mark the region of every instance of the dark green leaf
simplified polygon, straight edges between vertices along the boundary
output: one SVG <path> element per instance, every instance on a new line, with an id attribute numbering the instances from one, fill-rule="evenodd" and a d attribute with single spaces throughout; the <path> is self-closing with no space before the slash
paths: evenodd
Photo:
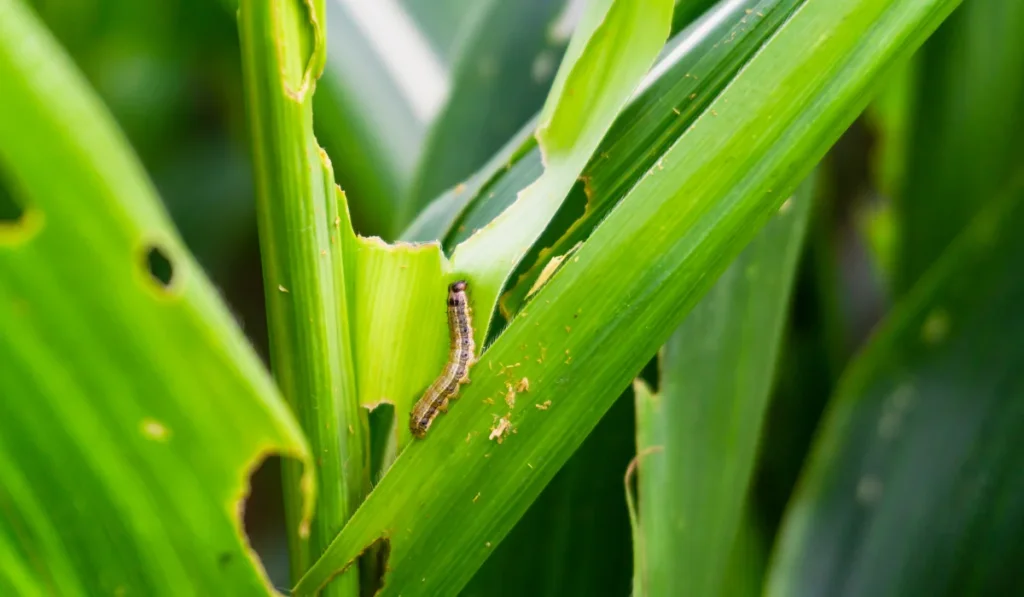
<path id="1" fill-rule="evenodd" d="M 1008 181 L 1024 161 L 1024 77 L 1024 2 L 1013 0 L 990 0 L 965 3 L 924 47 L 916 62 L 918 78 L 913 102 L 906 105 L 911 112 L 905 182 L 894 199 L 899 229 L 894 282 L 899 293 L 908 290 L 966 224 Z"/>
<path id="2" fill-rule="evenodd" d="M 1024 256 L 1024 184 L 1018 181 L 1012 191 L 989 205 L 905 297 L 849 369 L 831 405 L 800 488 L 789 510 L 771 569 L 768 595 L 895 596 L 1014 595 L 1024 590 L 1017 566 L 1024 554 L 1024 454 L 1018 446 L 1024 430 L 1024 374 L 1020 365 L 1024 348 L 1024 319 L 1018 306 L 1024 301 L 1024 280 L 1019 265 Z"/>

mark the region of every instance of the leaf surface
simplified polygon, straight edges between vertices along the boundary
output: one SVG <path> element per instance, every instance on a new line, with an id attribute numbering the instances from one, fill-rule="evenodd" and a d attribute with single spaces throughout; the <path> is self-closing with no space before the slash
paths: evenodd
<path id="1" fill-rule="evenodd" d="M 20 207 L 20 218 L 0 222 L 0 469 L 0 593 L 11 595 L 184 594 L 268 594 L 273 591 L 242 537 L 240 518 L 248 472 L 263 458 L 275 452 L 300 460 L 298 528 L 308 528 L 313 490 L 312 460 L 303 436 L 268 375 L 214 290 L 180 241 L 145 175 L 107 114 L 65 56 L 20 1 L 2 0 L 0 4 L 0 80 L 5 81 L 0 118 L 0 178 Z"/>
<path id="2" fill-rule="evenodd" d="M 1019 230 L 1024 221 L 1024 187 L 1019 178 L 1010 192 L 990 203 L 898 305 L 848 371 L 832 401 L 799 488 L 789 507 L 773 558 L 767 595 L 798 596 L 1018 594 L 1024 587 L 1015 566 L 1024 553 L 1020 532 L 1024 529 L 1024 464 L 1018 444 L 1024 429 L 1024 379 L 1020 367 L 1024 321 L 1017 306 L 1024 298 L 1024 282 L 1019 266 L 1024 247 Z"/>

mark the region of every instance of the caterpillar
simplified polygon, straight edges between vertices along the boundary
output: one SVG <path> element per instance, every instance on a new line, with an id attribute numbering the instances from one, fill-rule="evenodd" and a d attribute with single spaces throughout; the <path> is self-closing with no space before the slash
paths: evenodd
<path id="1" fill-rule="evenodd" d="M 469 383 L 469 369 L 474 362 L 475 347 L 470 308 L 466 291 L 467 283 L 464 279 L 451 283 L 448 290 L 447 311 L 450 341 L 448 361 L 440 374 L 415 405 L 411 413 L 410 422 L 410 429 L 413 435 L 418 438 L 424 437 L 438 413 L 447 412 L 449 400 L 456 398 L 461 384 Z"/>

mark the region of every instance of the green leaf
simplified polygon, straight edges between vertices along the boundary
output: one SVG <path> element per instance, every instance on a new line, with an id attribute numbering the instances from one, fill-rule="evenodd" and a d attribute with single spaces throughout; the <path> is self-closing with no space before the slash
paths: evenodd
<path id="1" fill-rule="evenodd" d="M 1024 518 L 1024 459 L 1018 445 L 1024 429 L 1024 380 L 1020 368 L 1024 322 L 1018 307 L 1024 299 L 1024 282 L 1019 265 L 1024 256 L 1024 185 L 1019 177 L 1011 191 L 990 204 L 902 300 L 849 369 L 833 399 L 796 496 L 790 505 L 771 566 L 768 595 L 1011 595 L 1024 589 L 1016 565 L 1024 555 L 1020 534 Z"/>
<path id="2" fill-rule="evenodd" d="M 294 589 L 297 596 L 316 592 L 376 540 L 385 539 L 391 548 L 382 594 L 449 594 L 462 587 L 644 365 L 721 273 L 862 109 L 877 78 L 919 46 L 957 4 L 956 0 L 807 0 L 746 65 L 707 110 L 638 183 L 482 355 L 461 398 L 435 424 L 426 440 L 414 442 L 404 451 L 332 545 Z M 551 400 L 546 411 L 533 407 Z"/>
<path id="3" fill-rule="evenodd" d="M 724 597 L 758 597 L 762 595 L 763 578 L 765 574 L 767 555 L 767 549 L 757 524 L 757 516 L 748 508 L 740 525 L 733 545 L 724 580 L 723 589 L 720 594 Z"/>
<path id="4" fill-rule="evenodd" d="M 639 514 L 635 595 L 720 595 L 724 589 L 728 562 L 733 552 L 757 453 L 758 440 L 774 376 L 776 357 L 814 190 L 813 180 L 808 181 L 735 261 L 672 336 L 661 353 L 659 392 L 637 391 L 637 434 Z"/>
<path id="5" fill-rule="evenodd" d="M 353 271 L 347 206 L 338 202 L 330 164 L 314 139 L 312 124 L 312 92 L 324 60 L 323 2 L 241 0 L 238 16 L 249 122 L 252 132 L 257 193 L 257 210 L 271 351 L 271 364 L 276 381 L 298 417 L 314 452 L 321 485 L 308 546 L 294 535 L 298 498 L 289 481 L 297 474 L 294 466 L 284 463 L 285 503 L 292 571 L 297 576 L 307 568 L 310 554 L 316 557 L 337 534 L 369 488 L 368 440 L 365 434 L 365 415 L 358 403 L 348 311 L 338 305 L 347 305 Z M 358 594 L 358 582 L 349 579 L 331 589 L 344 594 Z"/>
<path id="6" fill-rule="evenodd" d="M 240 515 L 248 471 L 271 452 L 298 458 L 303 471 L 296 475 L 296 528 L 305 528 L 312 510 L 313 479 L 310 453 L 296 423 L 210 283 L 180 242 L 141 168 L 107 114 L 52 39 L 19 0 L 0 0 L 0 177 L 21 207 L 20 219 L 0 223 L 0 467 L 0 593 L 7 595 L 94 595 L 271 594 L 271 589 L 242 537 Z"/>
<path id="7" fill-rule="evenodd" d="M 673 4 L 667 0 L 641 4 L 624 0 L 605 0 L 590 4 L 573 37 L 542 113 L 536 134 L 545 165 L 544 171 L 538 179 L 520 192 L 517 201 L 489 224 L 457 247 L 452 256 L 453 268 L 468 278 L 474 290 L 473 303 L 478 325 L 476 332 L 478 344 L 483 345 L 499 292 L 522 257 L 543 231 L 619 112 L 651 65 L 667 37 Z"/>
<path id="8" fill-rule="evenodd" d="M 399 425 L 390 426 L 386 463 L 390 464 L 396 453 L 412 438 L 404 415 L 410 412 L 414 403 L 442 369 L 448 357 L 447 283 L 451 282 L 447 264 L 437 243 L 414 246 L 403 244 L 392 246 L 374 238 L 358 238 L 355 243 L 356 271 L 354 300 L 349 317 L 355 322 L 353 341 L 359 402 L 371 411 L 383 403 L 393 404 Z"/>
<path id="9" fill-rule="evenodd" d="M 675 36 L 663 49 L 661 58 L 605 136 L 580 177 L 588 182 L 584 214 L 575 214 L 573 200 L 584 194 L 579 183 L 524 261 L 532 269 L 520 274 L 515 287 L 502 298 L 502 310 L 511 314 L 534 283 L 551 255 L 560 255 L 586 237 L 620 199 L 694 121 L 750 57 L 786 19 L 799 0 L 749 0 L 722 6 L 704 16 L 689 30 Z M 445 239 L 445 246 L 464 241 L 511 205 L 519 191 L 536 179 L 543 170 L 540 149 L 525 136 L 535 127 L 529 125 L 507 144 L 489 163 L 464 183 L 433 201 L 401 237 L 407 240 Z"/>
<path id="10" fill-rule="evenodd" d="M 749 59 L 789 16 L 799 2 L 791 0 L 753 1 L 724 4 L 708 13 L 690 29 L 674 37 L 666 47 L 653 71 L 660 76 L 645 82 L 641 91 L 619 117 L 580 176 L 585 183 L 580 194 L 585 203 L 578 214 L 560 214 L 525 259 L 513 286 L 501 298 L 502 313 L 507 316 L 513 313 L 542 278 L 552 259 L 560 258 L 588 236 L 644 174 L 658 164 L 658 159 L 696 120 Z M 473 212 L 466 216 L 464 226 L 471 228 L 494 209 L 488 204 L 500 202 L 501 194 L 475 206 Z"/>
<path id="11" fill-rule="evenodd" d="M 494 185 L 501 185 L 501 196 L 507 202 L 488 202 L 496 204 L 489 221 L 514 201 L 516 193 L 538 176 L 541 168 L 539 158 L 531 166 L 536 165 L 523 175 L 524 154 L 537 146 L 533 135 L 536 125 L 536 118 L 528 123 L 501 148 L 487 163 L 465 181 L 443 193 L 422 210 L 417 217 L 400 236 L 401 240 L 409 242 L 424 242 L 449 239 L 454 232 L 460 217 L 464 217 L 467 210 L 482 202 L 484 192 L 488 190 L 488 196 L 499 196 L 499 191 Z M 516 175 L 502 175 L 511 169 L 515 169 Z M 467 232 L 461 235 L 461 241 L 471 235 Z"/>
<path id="12" fill-rule="evenodd" d="M 1020 109 L 1024 101 L 1024 3 L 1011 0 L 965 3 L 925 46 L 917 60 L 919 76 L 910 113 L 911 123 L 904 186 L 899 189 L 895 201 L 899 232 L 894 281 L 898 293 L 906 292 L 979 210 L 1006 184 L 1024 159 L 1024 113 Z"/>
<path id="13" fill-rule="evenodd" d="M 542 106 L 569 38 L 569 34 L 556 31 L 554 26 L 566 4 L 566 0 L 521 0 L 514 2 L 485 2 L 473 0 L 467 13 L 478 12 L 471 25 L 464 23 L 453 61 L 448 99 L 431 126 L 420 157 L 410 194 L 402 207 L 415 214 L 432 198 L 472 174 L 526 122 L 531 119 Z"/>

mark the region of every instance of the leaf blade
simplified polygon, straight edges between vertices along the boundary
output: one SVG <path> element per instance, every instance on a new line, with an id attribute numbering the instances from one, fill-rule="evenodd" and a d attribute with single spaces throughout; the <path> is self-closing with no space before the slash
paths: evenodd
<path id="1" fill-rule="evenodd" d="M 25 207 L 25 219 L 0 229 L 0 333 L 0 510 L 1 586 L 23 594 L 87 595 L 120 592 L 160 595 L 184 592 L 269 594 L 273 591 L 242 537 L 239 512 L 246 490 L 243 477 L 258 459 L 277 452 L 299 459 L 305 467 L 296 490 L 306 504 L 297 504 L 297 518 L 310 519 L 314 479 L 308 446 L 266 372 L 199 267 L 184 248 L 142 170 L 108 115 L 55 43 L 21 2 L 0 1 L 0 75 L 5 83 L 0 108 L 0 175 Z M 148 260 L 159 255 L 170 269 L 160 278 Z"/>
<path id="2" fill-rule="evenodd" d="M 1010 306 L 1019 301 L 1024 289 L 1017 265 L 1024 249 L 1016 232 L 1024 219 L 1024 186 L 1018 178 L 1011 190 L 984 210 L 897 307 L 849 369 L 835 395 L 797 493 L 786 515 L 770 568 L 767 595 L 835 594 L 840 595 L 935 595 L 973 593 L 1013 593 L 1021 589 L 1019 576 L 1005 564 L 1020 556 L 1020 545 L 1005 532 L 1024 520 L 1018 490 L 1023 482 L 1019 452 L 1010 448 L 1021 433 L 1020 400 L 1024 386 L 1016 360 L 1023 321 Z"/>
<path id="3" fill-rule="evenodd" d="M 813 180 L 808 180 L 789 201 L 790 205 L 769 223 L 722 276 L 662 349 L 660 361 L 661 377 L 658 394 L 637 395 L 637 434 L 639 513 L 640 526 L 637 553 L 643 555 L 634 584 L 644 595 L 721 594 L 744 510 L 770 390 L 798 256 L 806 229 L 814 190 Z"/>

